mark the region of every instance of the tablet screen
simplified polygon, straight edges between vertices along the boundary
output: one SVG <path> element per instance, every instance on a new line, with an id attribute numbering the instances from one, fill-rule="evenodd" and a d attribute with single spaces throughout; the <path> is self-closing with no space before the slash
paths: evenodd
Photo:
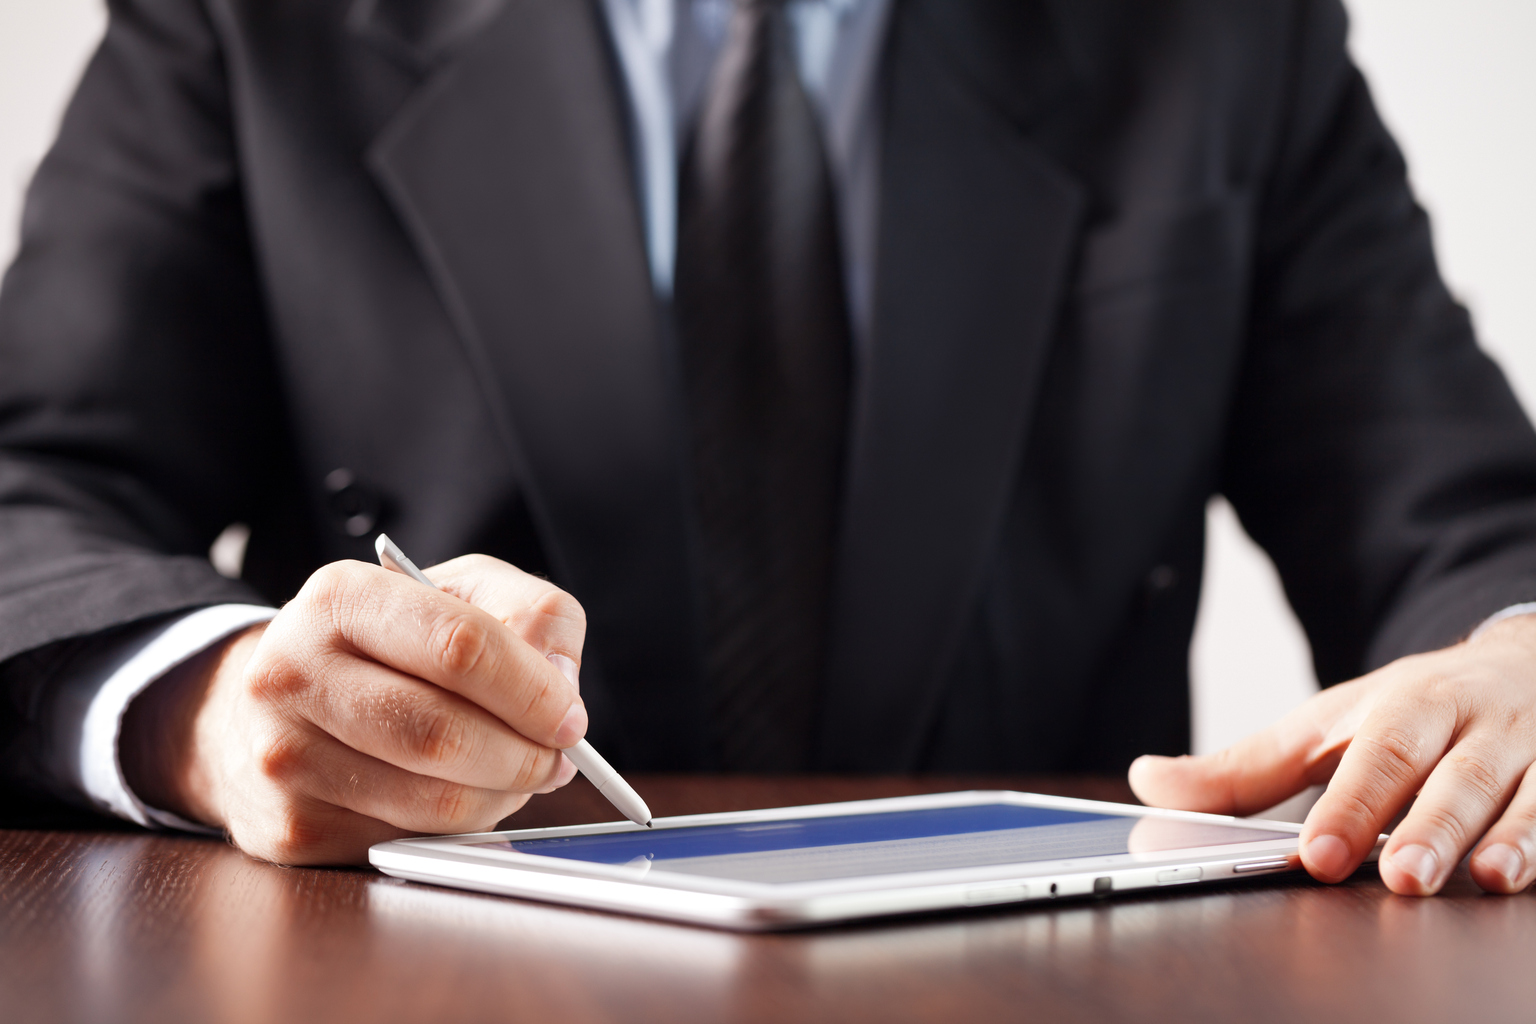
<path id="1" fill-rule="evenodd" d="M 1295 834 L 1244 826 L 1000 804 L 985 804 L 827 817 L 818 817 L 474 844 L 528 854 L 613 865 L 650 863 L 657 870 L 760 883 L 798 883 L 856 877 L 1153 852 L 1293 838 Z"/>

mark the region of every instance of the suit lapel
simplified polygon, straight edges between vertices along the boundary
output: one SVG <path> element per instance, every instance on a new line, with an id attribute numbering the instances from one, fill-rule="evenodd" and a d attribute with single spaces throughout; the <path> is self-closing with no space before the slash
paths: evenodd
<path id="1" fill-rule="evenodd" d="M 823 768 L 909 770 L 918 764 L 944 678 L 971 617 L 1017 471 L 1086 200 L 1080 186 L 1030 142 L 1024 127 L 1070 85 L 1069 68 L 1042 0 L 912 0 L 897 9 L 887 52 L 879 261 L 870 356 L 859 372 L 819 761 Z"/>
<path id="2" fill-rule="evenodd" d="M 630 765 L 698 764 L 698 706 L 692 582 L 678 404 L 646 263 L 620 97 L 598 12 L 585 0 L 447 0 L 403 6 L 377 0 L 372 11 L 408 10 L 410 19 L 355 15 L 364 31 L 405 37 L 394 49 L 436 67 L 370 150 L 370 166 L 413 238 L 483 383 L 560 582 L 584 603 L 589 618 L 588 675 L 616 681 L 608 692 L 623 733 L 620 754 Z M 445 38 L 453 52 L 441 60 Z"/>

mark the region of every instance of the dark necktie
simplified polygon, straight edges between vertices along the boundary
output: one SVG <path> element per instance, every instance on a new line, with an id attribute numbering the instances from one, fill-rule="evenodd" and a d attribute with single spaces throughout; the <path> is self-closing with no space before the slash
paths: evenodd
<path id="1" fill-rule="evenodd" d="M 828 596 L 846 427 L 851 353 L 833 190 L 814 112 L 799 80 L 781 0 L 739 0 L 682 168 L 675 305 L 691 424 L 697 504 L 700 515 L 708 721 L 721 768 L 779 772 L 809 768 L 812 725 L 824 657 Z"/>

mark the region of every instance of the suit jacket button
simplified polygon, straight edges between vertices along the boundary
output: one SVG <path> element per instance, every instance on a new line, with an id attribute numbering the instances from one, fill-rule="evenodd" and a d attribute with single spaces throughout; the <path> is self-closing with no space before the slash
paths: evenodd
<path id="1" fill-rule="evenodd" d="M 1145 581 L 1147 590 L 1150 595 L 1155 596 L 1165 593 L 1175 587 L 1179 581 L 1179 573 L 1173 566 L 1164 564 L 1156 567 L 1149 573 Z"/>
<path id="2" fill-rule="evenodd" d="M 339 468 L 327 474 L 324 481 L 328 496 L 328 508 L 336 530 L 349 537 L 360 538 L 372 533 L 378 525 L 383 509 L 383 499 L 377 491 L 358 481 L 349 469 Z"/>

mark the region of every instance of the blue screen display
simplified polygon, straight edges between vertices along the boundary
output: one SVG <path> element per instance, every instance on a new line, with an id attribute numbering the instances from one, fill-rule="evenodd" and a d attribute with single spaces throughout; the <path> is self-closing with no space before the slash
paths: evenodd
<path id="1" fill-rule="evenodd" d="M 1107 819 L 1106 815 L 999 804 L 726 825 L 702 826 L 628 833 L 533 840 L 504 844 L 518 852 L 611 864 L 629 863 L 637 857 L 676 859 L 859 844 L 967 834 Z"/>
<path id="2" fill-rule="evenodd" d="M 535 855 L 610 865 L 624 865 L 748 881 L 784 883 L 1123 854 L 1288 838 L 1291 834 L 1240 826 L 1001 804 L 975 805 L 719 825 L 701 825 L 617 833 L 492 842 L 478 845 Z"/>

